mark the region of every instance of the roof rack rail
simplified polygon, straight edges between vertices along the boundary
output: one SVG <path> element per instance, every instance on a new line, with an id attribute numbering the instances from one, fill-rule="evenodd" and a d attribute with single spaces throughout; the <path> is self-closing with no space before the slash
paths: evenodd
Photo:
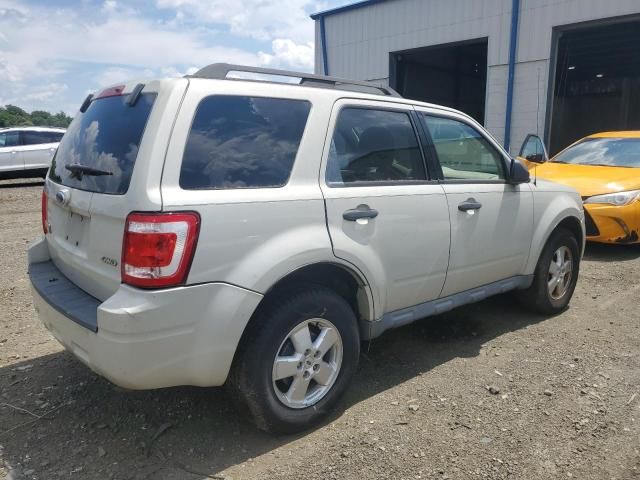
<path id="1" fill-rule="evenodd" d="M 193 74 L 185 77 L 194 78 L 221 79 L 259 81 L 277 83 L 285 83 L 324 88 L 330 88 L 397 97 L 402 97 L 394 89 L 369 82 L 348 80 L 334 77 L 282 70 L 238 65 L 223 63 L 215 63 L 202 68 Z M 299 79 L 298 83 L 284 80 L 284 78 L 294 79 Z M 269 79 L 268 76 L 283 78 L 282 80 Z M 234 72 L 237 76 L 228 76 Z"/>

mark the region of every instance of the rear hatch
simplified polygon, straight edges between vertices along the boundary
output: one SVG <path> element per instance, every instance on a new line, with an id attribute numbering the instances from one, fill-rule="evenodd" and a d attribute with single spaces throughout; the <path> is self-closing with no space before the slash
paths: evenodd
<path id="1" fill-rule="evenodd" d="M 124 228 L 127 215 L 132 211 L 160 211 L 162 207 L 160 192 L 160 179 L 168 140 L 175 115 L 188 83 L 186 79 L 153 81 L 145 85 L 134 83 L 109 88 L 98 94 L 77 114 L 60 143 L 52 164 L 45 187 L 48 228 L 47 241 L 52 261 L 70 280 L 91 295 L 104 301 L 117 290 L 121 282 L 120 263 Z"/>

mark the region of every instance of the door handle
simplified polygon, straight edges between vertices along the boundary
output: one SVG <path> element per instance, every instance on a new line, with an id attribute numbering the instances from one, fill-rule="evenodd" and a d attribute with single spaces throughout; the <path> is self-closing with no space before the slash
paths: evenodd
<path id="1" fill-rule="evenodd" d="M 476 210 L 478 210 L 482 207 L 482 203 L 478 202 L 473 198 L 468 198 L 468 199 L 464 201 L 458 205 L 458 210 L 463 212 L 467 212 L 470 213 Z"/>
<path id="2" fill-rule="evenodd" d="M 348 210 L 343 213 L 343 219 L 349 221 L 355 221 L 359 219 L 372 219 L 377 217 L 379 212 L 375 209 L 371 209 L 368 205 L 359 205 L 356 209 L 352 209 Z"/>

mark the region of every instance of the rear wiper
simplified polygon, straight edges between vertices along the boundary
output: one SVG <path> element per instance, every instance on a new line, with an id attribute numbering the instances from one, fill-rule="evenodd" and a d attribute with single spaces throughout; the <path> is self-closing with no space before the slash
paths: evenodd
<path id="1" fill-rule="evenodd" d="M 88 166 L 80 164 L 72 164 L 68 165 L 65 165 L 65 168 L 72 173 L 72 177 L 75 177 L 79 180 L 81 180 L 83 175 L 96 176 L 100 176 L 113 175 L 113 172 L 98 169 Z"/>

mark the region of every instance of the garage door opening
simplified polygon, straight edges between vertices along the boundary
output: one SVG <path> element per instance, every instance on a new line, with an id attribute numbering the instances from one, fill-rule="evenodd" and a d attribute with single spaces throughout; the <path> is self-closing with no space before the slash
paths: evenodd
<path id="1" fill-rule="evenodd" d="M 391 86 L 406 98 L 429 102 L 451 107 L 464 111 L 479 122 L 484 124 L 487 68 L 487 55 L 488 43 L 487 39 L 415 49 L 391 53 Z"/>
<path id="2" fill-rule="evenodd" d="M 550 134 L 550 153 L 554 154 L 573 142 L 587 135 L 603 131 L 640 129 L 640 20 L 562 31 L 557 34 L 557 54 Z"/>

